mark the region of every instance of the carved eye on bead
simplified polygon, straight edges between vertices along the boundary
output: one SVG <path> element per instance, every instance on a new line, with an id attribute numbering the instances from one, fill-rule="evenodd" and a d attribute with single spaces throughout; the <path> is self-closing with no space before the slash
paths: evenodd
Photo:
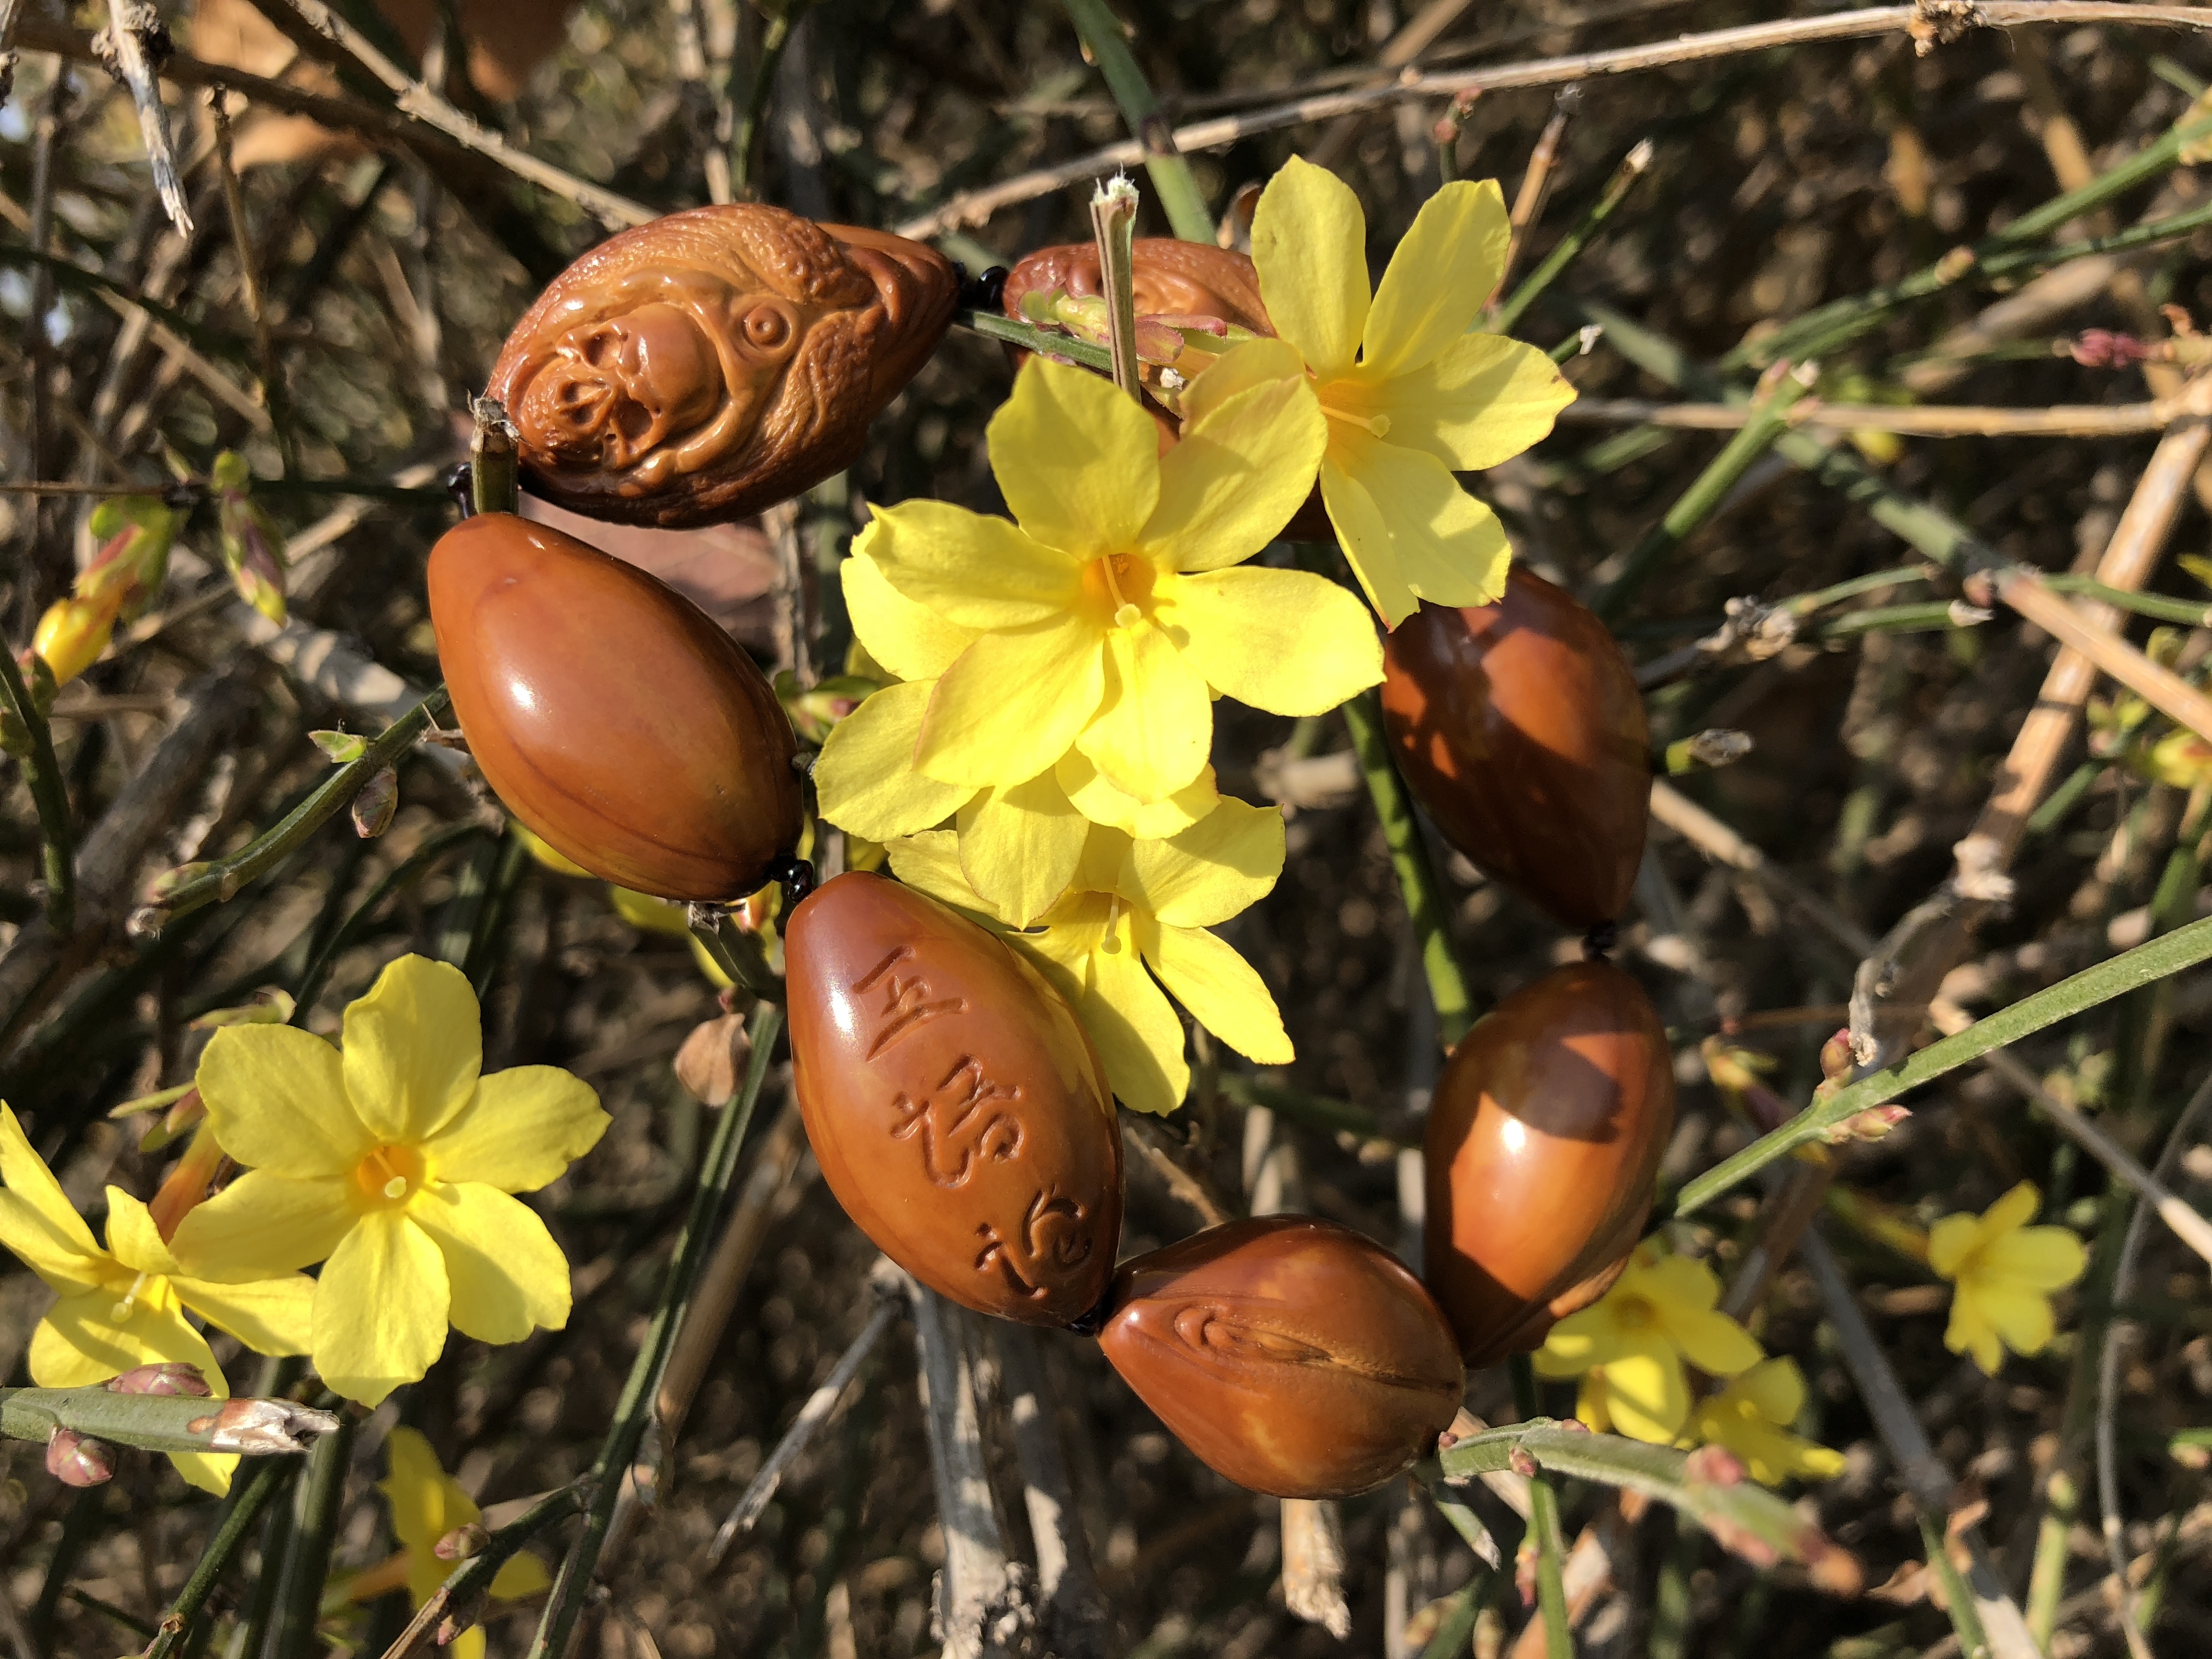
<path id="1" fill-rule="evenodd" d="M 795 322 L 788 309 L 771 302 L 755 305 L 744 317 L 741 327 L 745 345 L 755 353 L 774 355 L 787 350 L 796 337 Z"/>

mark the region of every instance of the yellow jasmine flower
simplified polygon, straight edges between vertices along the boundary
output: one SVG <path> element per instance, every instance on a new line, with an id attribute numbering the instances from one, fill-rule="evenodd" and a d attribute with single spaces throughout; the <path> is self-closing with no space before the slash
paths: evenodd
<path id="1" fill-rule="evenodd" d="M 981 787 L 944 783 L 915 769 L 914 758 L 939 677 L 976 637 L 899 593 L 865 552 L 844 562 L 843 585 L 856 635 L 898 680 L 871 695 L 830 732 L 812 773 L 823 815 L 852 835 L 884 844 L 955 821 L 963 873 L 1008 926 L 1024 927 L 1054 904 L 1073 879 L 1092 822 L 1103 823 L 1145 839 L 1170 836 L 1204 817 L 1219 800 L 1211 766 L 1176 793 L 1148 805 L 1115 787 L 1079 750 L 1069 749 L 1050 770 L 1018 785 Z"/>
<path id="2" fill-rule="evenodd" d="M 1328 419 L 1328 447 L 1318 474 L 1324 503 L 1346 556 L 1375 608 L 1393 629 L 1425 600 L 1453 606 L 1487 603 L 1501 595 L 1510 551 L 1493 512 L 1462 490 L 1452 472 L 1491 468 L 1542 439 L 1574 392 L 1543 351 L 1499 336 L 1468 332 L 1501 276 L 1511 233 L 1497 183 L 1449 182 L 1425 202 L 1370 297 L 1363 212 L 1353 191 L 1328 171 L 1293 157 L 1269 183 L 1255 207 L 1252 247 L 1263 299 L 1278 334 L 1302 355 Z M 1218 363 L 1193 383 L 1200 391 L 1221 368 Z"/>
<path id="3" fill-rule="evenodd" d="M 1684 1360 L 1714 1376 L 1733 1376 L 1760 1361 L 1759 1346 L 1735 1321 L 1717 1310 L 1722 1286 L 1703 1261 L 1668 1254 L 1656 1239 L 1639 1244 L 1617 1282 L 1597 1303 L 1554 1324 L 1534 1362 L 1538 1374 L 1558 1380 L 1587 1374 L 1577 1414 L 1593 1428 L 1612 1428 L 1651 1443 L 1671 1443 L 1682 1434 L 1692 1409 Z"/>
<path id="4" fill-rule="evenodd" d="M 511 1195 L 548 1185 L 598 1140 L 609 1121 L 588 1085 L 552 1066 L 522 1066 L 483 1078 L 479 1007 L 466 977 L 453 966 L 409 955 L 387 965 L 369 993 L 344 1012 L 343 1050 L 294 1027 L 237 1026 L 217 1031 L 201 1057 L 196 1080 L 222 1146 L 249 1171 L 191 1211 L 178 1229 L 173 1248 L 195 1270 L 230 1276 L 325 1261 L 314 1297 L 311 1352 L 317 1369 L 333 1390 L 370 1407 L 425 1373 L 441 1353 L 448 1325 L 487 1343 L 518 1342 L 534 1328 L 561 1328 L 570 1308 L 569 1265 L 538 1215 Z"/>
<path id="5" fill-rule="evenodd" d="M 1846 1462 L 1842 1454 L 1790 1432 L 1803 1407 L 1806 1390 L 1802 1375 L 1794 1360 L 1785 1356 L 1768 1358 L 1738 1374 L 1718 1393 L 1699 1402 L 1694 1409 L 1685 1443 L 1719 1444 L 1740 1457 L 1753 1480 L 1775 1486 L 1790 1479 L 1829 1480 L 1842 1473 Z"/>
<path id="6" fill-rule="evenodd" d="M 22 1260 L 59 1297 L 33 1334 L 27 1363 L 33 1384 L 47 1388 L 80 1387 L 103 1382 L 143 1365 L 180 1361 L 196 1366 L 217 1399 L 229 1398 L 227 1384 L 204 1338 L 185 1320 L 195 1313 L 252 1349 L 270 1355 L 307 1352 L 313 1282 L 303 1274 L 258 1272 L 238 1283 L 185 1273 L 139 1200 L 108 1186 L 107 1245 L 99 1245 L 23 1133 L 13 1110 L 0 1105 L 0 1243 Z M 189 1483 L 219 1495 L 228 1491 L 235 1455 L 172 1454 L 173 1462 Z"/>
<path id="7" fill-rule="evenodd" d="M 1113 1092 L 1130 1109 L 1164 1115 L 1181 1103 L 1189 1087 L 1183 1028 L 1162 986 L 1222 1041 L 1261 1064 L 1287 1064 L 1295 1055 L 1264 981 L 1235 950 L 1207 930 L 1249 907 L 1273 887 L 1283 864 L 1285 844 L 1280 812 L 1226 798 L 1200 823 L 1167 839 L 1139 841 L 1103 825 L 1090 829 L 1073 883 L 1033 930 L 1006 935 L 1030 957 L 1074 1006 L 1100 1055 Z M 913 836 L 890 848 L 892 867 L 902 880 L 945 902 L 1001 921 L 964 878 L 955 836 L 941 832 Z"/>
<path id="8" fill-rule="evenodd" d="M 2062 1225 L 2026 1225 L 2039 1206 L 2039 1194 L 2033 1183 L 2022 1181 L 1978 1218 L 1960 1212 L 1937 1220 L 1929 1231 L 1928 1260 L 1934 1271 L 1956 1285 L 1945 1344 L 1953 1352 L 1970 1352 L 1985 1374 L 1996 1375 L 2007 1347 L 2022 1354 L 2034 1354 L 2048 1345 L 2055 1331 L 2050 1294 L 2078 1280 L 2086 1267 L 2086 1252 L 2077 1235 Z"/>
<path id="9" fill-rule="evenodd" d="M 459 1528 L 481 1522 L 482 1510 L 443 1469 L 426 1437 L 410 1427 L 395 1426 L 386 1439 L 389 1475 L 377 1486 L 389 1504 L 394 1534 L 401 1545 L 410 1604 L 418 1610 L 461 1564 L 440 1559 L 434 1552 L 437 1541 Z M 525 1552 L 510 1558 L 495 1575 L 489 1592 L 495 1600 L 514 1601 L 544 1591 L 551 1583 L 545 1566 L 535 1555 Z M 480 1627 L 470 1626 L 446 1649 L 456 1659 L 483 1659 L 486 1636 Z"/>
<path id="10" fill-rule="evenodd" d="M 936 669 L 913 757 L 919 772 L 945 786 L 1009 790 L 1053 773 L 1071 749 L 1139 805 L 1161 803 L 1198 781 L 1208 763 L 1216 691 L 1276 714 L 1320 714 L 1382 678 L 1379 643 L 1356 600 L 1334 584 L 1306 572 L 1236 568 L 1274 538 L 1308 491 L 1326 436 L 1325 423 L 1289 347 L 1259 339 L 1227 352 L 1195 385 L 1206 396 L 1164 457 L 1151 416 L 1105 380 L 1032 357 L 986 433 L 994 470 L 1015 523 L 927 500 L 879 510 L 855 544 L 898 594 L 973 637 L 939 665 L 946 634 L 909 642 L 860 636 L 875 659 L 910 681 L 925 661 Z"/>

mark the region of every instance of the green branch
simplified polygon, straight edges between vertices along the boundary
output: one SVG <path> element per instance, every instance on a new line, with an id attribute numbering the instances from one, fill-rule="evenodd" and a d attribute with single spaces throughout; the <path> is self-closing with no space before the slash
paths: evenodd
<path id="1" fill-rule="evenodd" d="M 1728 1547 L 1760 1566 L 1785 1559 L 1804 1563 L 1822 1589 L 1849 1594 L 1859 1579 L 1856 1562 L 1782 1498 L 1745 1479 L 1730 1478 L 1730 1465 L 1709 1448 L 1698 1454 L 1581 1430 L 1577 1425 L 1537 1418 L 1460 1440 L 1440 1451 L 1436 1462 L 1445 1479 L 1460 1480 L 1510 1468 L 1533 1462 L 1540 1469 L 1565 1478 L 1585 1480 L 1639 1492 L 1691 1516 Z"/>
<path id="2" fill-rule="evenodd" d="M 1798 1147 L 1820 1139 L 1853 1115 L 1892 1101 L 1958 1067 L 2069 1018 L 2212 957 L 2212 919 L 2205 919 L 2141 945 L 2051 986 L 1838 1091 L 1686 1184 L 1682 1190 L 1674 1213 L 1685 1216 Z"/>
<path id="3" fill-rule="evenodd" d="M 781 1006 L 763 1000 L 752 1016 L 750 1064 L 740 1093 L 721 1113 L 708 1150 L 658 1306 L 634 1362 L 604 1445 L 587 1478 L 597 1484 L 583 1530 L 561 1567 L 529 1651 L 529 1659 L 560 1659 L 567 1651 L 611 1529 L 625 1480 L 636 1462 L 676 1331 L 680 1327 L 708 1258 L 714 1223 L 735 1176 L 740 1148 L 764 1083 L 784 1019 Z"/>
<path id="4" fill-rule="evenodd" d="M 158 1636 L 144 1653 L 143 1659 L 167 1659 L 184 1645 L 196 1620 L 262 1511 L 297 1472 L 298 1464 L 270 1462 L 259 1466 L 241 1492 L 234 1493 L 231 1506 L 161 1621 Z"/>
<path id="5" fill-rule="evenodd" d="M 1342 708 L 1363 774 L 1382 827 L 1407 910 L 1420 945 L 1422 963 L 1438 1018 L 1440 1035 L 1446 1048 L 1455 1047 L 1474 1022 L 1472 999 L 1449 939 L 1448 908 L 1428 855 L 1409 795 L 1389 752 L 1376 693 L 1370 690 L 1351 699 Z"/>
<path id="6" fill-rule="evenodd" d="M 58 939 L 68 939 L 75 927 L 74 845 L 68 798 L 47 720 L 33 700 L 13 653 L 0 646 L 0 699 L 8 705 L 1 714 L 22 727 L 27 745 L 23 760 L 40 830 L 44 872 L 46 884 L 46 914 L 51 933 Z"/>
<path id="7" fill-rule="evenodd" d="M 169 872 L 156 883 L 149 904 L 151 924 L 156 927 L 206 905 L 231 899 L 243 885 L 274 866 L 353 799 L 376 774 L 398 760 L 448 704 L 447 692 L 442 684 L 394 722 L 354 760 L 334 772 L 276 825 L 228 859 L 184 866 Z M 134 917 L 134 932 L 148 925 Z"/>
<path id="8" fill-rule="evenodd" d="M 1498 334 L 1508 334 L 1533 302 L 1579 253 L 1619 206 L 1634 183 L 1649 167 L 1654 148 L 1650 139 L 1639 141 L 1615 170 L 1598 199 L 1578 222 L 1481 326 Z"/>
<path id="9" fill-rule="evenodd" d="M 118 1392 L 103 1384 L 76 1388 L 0 1389 L 0 1436 L 42 1443 L 58 1428 L 114 1444 L 162 1452 L 264 1455 L 298 1452 L 338 1427 L 337 1418 L 283 1400 L 246 1397 L 225 1401 L 201 1395 Z"/>
<path id="10" fill-rule="evenodd" d="M 1103 0 L 1062 0 L 1062 4 L 1080 34 L 1088 57 L 1097 64 L 1132 132 L 1145 151 L 1146 169 L 1175 235 L 1182 240 L 1211 244 L 1215 240 L 1215 227 L 1188 161 L 1176 149 L 1172 128 L 1127 43 L 1119 22 Z"/>
<path id="11" fill-rule="evenodd" d="M 1110 349 L 991 312 L 964 310 L 955 313 L 955 323 L 974 332 L 1035 352 L 1063 358 L 1079 365 L 1110 376 L 1113 367 Z"/>
<path id="12" fill-rule="evenodd" d="M 532 1538 L 584 1508 L 585 1492 L 580 1485 L 570 1484 L 545 1495 L 500 1529 L 489 1534 L 481 1550 L 461 1564 L 428 1598 L 385 1655 L 385 1659 L 400 1659 L 421 1647 L 430 1631 L 451 1615 L 457 1626 L 466 1627 L 489 1596 L 491 1585 L 501 1568 Z"/>

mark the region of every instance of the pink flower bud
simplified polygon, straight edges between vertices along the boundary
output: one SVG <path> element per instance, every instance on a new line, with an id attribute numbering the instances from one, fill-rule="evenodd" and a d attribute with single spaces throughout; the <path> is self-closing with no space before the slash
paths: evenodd
<path id="1" fill-rule="evenodd" d="M 469 1559 L 481 1553 L 488 1541 L 489 1533 L 480 1522 L 468 1522 L 448 1532 L 437 1540 L 433 1547 L 433 1554 L 441 1560 L 459 1561 Z"/>
<path id="2" fill-rule="evenodd" d="M 1694 1449 L 1686 1457 L 1684 1472 L 1686 1479 L 1691 1482 L 1727 1486 L 1740 1485 L 1746 1478 L 1747 1471 L 1741 1461 L 1725 1446 L 1709 1444 Z"/>
<path id="3" fill-rule="evenodd" d="M 107 1482 L 114 1474 L 114 1449 L 105 1443 L 69 1429 L 57 1427 L 47 1440 L 45 1464 L 49 1474 L 66 1486 L 87 1489 Z"/>
<path id="4" fill-rule="evenodd" d="M 1899 1105 L 1886 1105 L 1855 1114 L 1825 1131 L 1821 1138 L 1826 1144 L 1838 1145 L 1855 1140 L 1872 1141 L 1882 1139 L 1900 1121 L 1911 1115 L 1910 1109 Z"/>

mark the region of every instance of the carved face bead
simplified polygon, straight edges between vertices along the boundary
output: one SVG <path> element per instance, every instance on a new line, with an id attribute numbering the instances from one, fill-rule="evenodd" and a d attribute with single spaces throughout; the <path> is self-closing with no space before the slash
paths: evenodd
<path id="1" fill-rule="evenodd" d="M 1639 986 L 1622 970 L 1600 959 L 1562 966 L 1505 1000 L 1464 1038 L 1444 1067 L 1430 1109 L 1425 1138 L 1425 1279 L 1456 1330 L 1463 1358 L 1474 1369 L 1538 1346 L 1554 1321 L 1595 1300 L 1619 1274 L 1648 1217 L 1658 1164 L 1674 1126 L 1674 1090 L 1670 1050 L 1659 1018 Z"/>
<path id="2" fill-rule="evenodd" d="M 1449 1325 L 1422 1284 L 1381 1246 L 1338 1224 L 1304 1217 L 1272 1216 L 1226 1224 L 1128 1262 L 1116 1276 L 1101 1345 L 1115 1370 L 1198 1458 L 1234 1482 L 1273 1496 L 1312 1498 L 1347 1496 L 1377 1485 L 1425 1454 L 1460 1407 L 1465 1382 Z"/>
<path id="3" fill-rule="evenodd" d="M 1065 1326 L 1096 1307 L 1111 1277 L 1122 1214 L 1121 1135 L 1101 1064 L 1070 1007 L 1036 970 L 1001 940 L 915 890 L 871 875 L 848 872 L 829 882 L 794 908 L 784 933 L 794 1082 L 808 1136 L 827 1183 L 854 1221 L 889 1256 L 924 1284 L 963 1307 L 1027 1323 Z"/>
<path id="4" fill-rule="evenodd" d="M 953 266 L 928 246 L 878 231 L 813 222 L 771 206 L 736 204 L 689 210 L 617 234 L 586 253 L 551 283 L 512 332 L 490 376 L 489 394 L 505 403 L 520 434 L 532 488 L 560 505 L 602 519 L 671 529 L 742 518 L 786 499 L 848 465 L 859 454 L 866 428 L 928 358 L 949 322 L 957 288 Z"/>
<path id="5" fill-rule="evenodd" d="M 1404 778 L 1449 842 L 1491 876 L 1516 886 L 1560 921 L 1579 931 L 1620 916 L 1630 896 L 1649 825 L 1649 727 L 1632 671 L 1602 623 L 1562 590 L 1516 565 L 1498 604 L 1461 610 L 1425 605 L 1385 638 L 1385 679 L 1382 697 L 1386 726 Z"/>
<path id="6" fill-rule="evenodd" d="M 477 514 L 449 531 L 434 548 L 427 575 L 430 611 L 454 711 L 485 781 L 514 815 L 574 864 L 629 889 L 679 900 L 731 900 L 759 889 L 771 862 L 796 846 L 800 826 L 794 737 L 767 680 L 739 647 L 696 606 L 647 574 L 559 531 L 506 514 Z"/>

